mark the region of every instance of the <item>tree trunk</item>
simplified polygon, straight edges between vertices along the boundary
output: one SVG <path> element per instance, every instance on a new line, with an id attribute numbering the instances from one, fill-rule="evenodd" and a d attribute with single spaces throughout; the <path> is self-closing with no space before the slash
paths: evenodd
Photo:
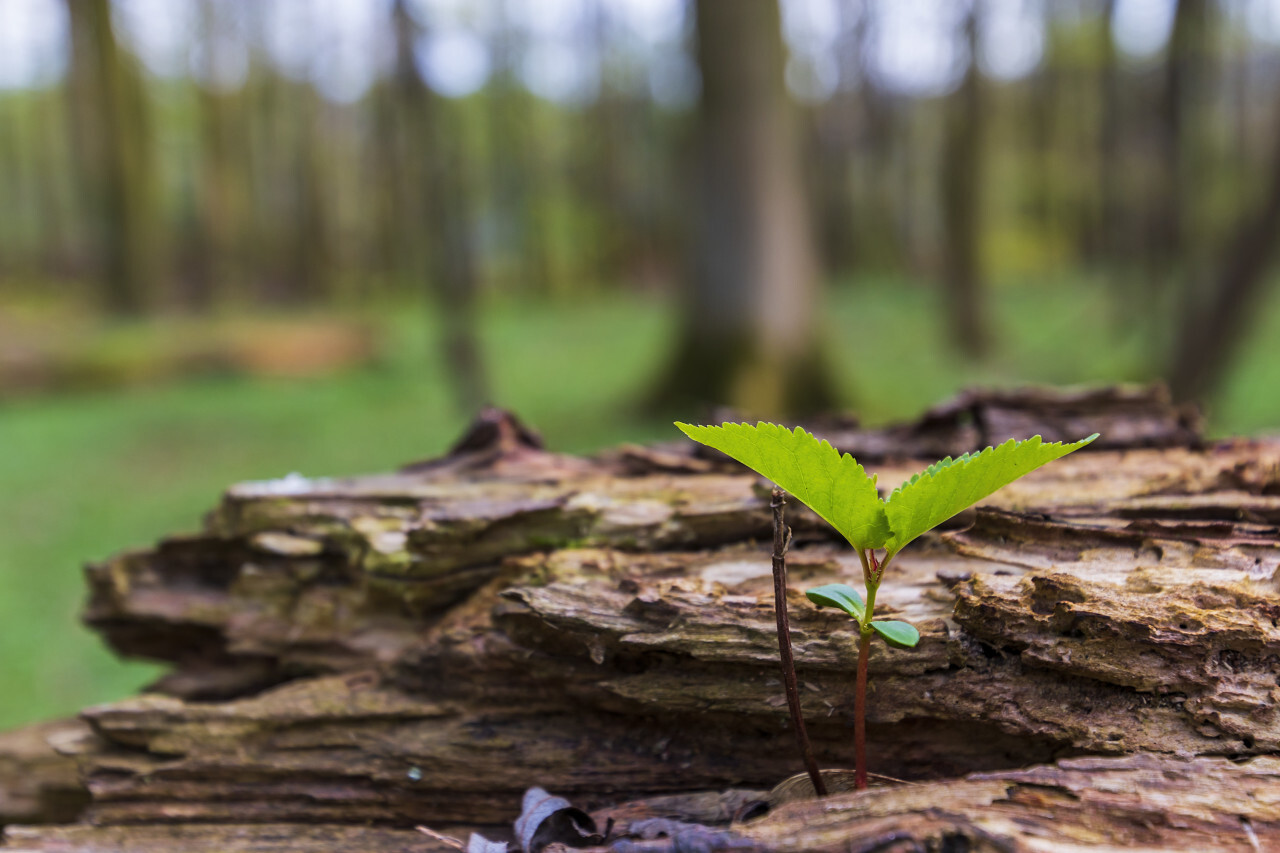
<path id="1" fill-rule="evenodd" d="M 1204 70 L 1208 9 L 1207 0 L 1177 0 L 1173 26 L 1167 50 L 1161 136 L 1162 193 L 1157 197 L 1155 242 L 1151 248 L 1156 264 L 1165 269 L 1169 269 L 1168 259 L 1187 261 L 1189 225 L 1185 202 L 1191 195 L 1188 191 L 1187 145 L 1190 135 L 1195 129 L 1192 120 Z"/>
<path id="2" fill-rule="evenodd" d="M 494 3 L 495 33 L 491 43 L 495 72 L 486 89 L 486 121 L 490 138 L 488 170 L 498 222 L 503 224 L 515 257 L 514 280 L 505 283 L 514 292 L 541 297 L 559 292 L 565 282 L 556 281 L 557 270 L 554 262 L 548 225 L 547 172 L 554 169 L 536 117 L 534 96 L 523 87 L 518 78 L 518 69 L 523 51 L 520 32 L 512 21 L 507 0 Z"/>
<path id="3" fill-rule="evenodd" d="M 233 486 L 202 531 L 90 567 L 88 620 L 120 653 L 172 662 L 174 669 L 149 695 L 93 708 L 46 734 L 58 750 L 31 748 L 35 733 L 1 741 L 0 804 L 66 788 L 66 767 L 78 766 L 85 798 L 60 812 L 31 805 L 4 818 L 57 824 L 8 829 L 11 845 L 42 851 L 443 849 L 408 829 L 422 822 L 441 832 L 502 831 L 527 787 L 538 784 L 634 834 L 641 818 L 665 817 L 667 835 L 715 836 L 749 850 L 869 850 L 889 832 L 935 850 L 944 838 L 968 840 L 970 850 L 1064 850 L 1074 843 L 1222 851 L 1280 842 L 1280 719 L 1273 664 L 1279 655 L 1280 440 L 1199 442 L 1186 415 L 1157 393 L 1124 389 L 1099 393 L 967 395 L 910 424 L 881 431 L 829 430 L 821 434 L 879 470 L 881 487 L 892 488 L 942 449 L 954 454 L 1034 428 L 1051 438 L 1101 430 L 1108 441 L 1026 476 L 983 503 L 969 529 L 925 536 L 897 559 L 880 592 L 881 606 L 922 629 L 916 650 L 872 649 L 868 701 L 869 769 L 914 782 L 837 795 L 820 805 L 797 800 L 799 765 L 776 669 L 768 486 L 726 459 L 686 444 L 624 448 L 586 459 L 548 453 L 513 419 L 491 411 L 447 456 L 393 474 L 340 480 L 287 479 Z M 809 735 L 824 768 L 848 767 L 856 625 L 845 616 L 808 606 L 801 589 L 860 575 L 858 560 L 817 517 L 792 505 L 790 623 Z M 719 830 L 735 813 L 771 813 Z"/>
<path id="4" fill-rule="evenodd" d="M 267 302 L 287 306 L 315 304 L 330 294 L 334 253 L 330 224 L 326 211 L 321 147 L 316 138 L 323 124 L 324 103 L 311 86 L 281 80 L 286 91 L 273 93 L 274 106 L 284 114 L 273 116 L 281 143 L 277 161 L 287 193 L 282 223 L 278 223 L 280 253 L 270 252 L 276 271 L 264 287 L 261 293 Z"/>
<path id="5" fill-rule="evenodd" d="M 1116 0 L 1105 0 L 1102 8 L 1099 41 L 1101 59 L 1099 71 L 1098 175 L 1099 206 L 1094 247 L 1101 259 L 1110 264 L 1128 260 L 1130 230 L 1126 218 L 1121 215 L 1122 189 L 1120 164 L 1122 129 L 1121 80 L 1113 27 Z M 1134 299 L 1125 300 L 1132 306 Z"/>
<path id="6" fill-rule="evenodd" d="M 108 0 L 67 0 L 72 43 L 69 88 L 82 183 L 88 199 L 96 263 L 101 265 L 102 305 L 114 315 L 138 315 L 154 300 L 159 268 L 158 222 L 147 107 L 137 68 L 125 57 L 116 42 Z"/>
<path id="7" fill-rule="evenodd" d="M 231 296 L 244 276 L 239 263 L 242 254 L 238 239 L 238 223 L 243 221 L 243 184 L 239 177 L 249 173 L 248 162 L 237 146 L 245 135 L 238 125 L 245 111 L 243 98 L 218 90 L 213 82 L 218 71 L 219 53 L 228 37 L 224 6 L 220 9 L 212 0 L 203 0 L 199 6 L 202 49 L 202 75 L 207 83 L 198 86 L 198 167 L 190 192 L 195 210 L 188 214 L 188 255 L 177 297 L 182 307 L 192 312 L 206 312 L 216 303 Z"/>
<path id="8" fill-rule="evenodd" d="M 986 310 L 980 265 L 981 246 L 982 144 L 983 121 L 977 36 L 978 0 L 973 0 L 965 24 L 965 35 L 969 52 L 969 64 L 962 82 L 949 105 L 941 166 L 941 199 L 945 237 L 944 293 L 948 325 L 954 343 L 966 357 L 977 358 L 987 350 Z"/>
<path id="9" fill-rule="evenodd" d="M 425 277 L 440 313 L 439 329 L 443 353 L 459 408 L 468 414 L 478 411 L 487 401 L 489 393 L 478 336 L 478 305 L 479 273 L 473 245 L 472 200 L 467 181 L 468 165 L 460 127 L 447 125 L 441 105 L 420 75 L 413 58 L 413 41 L 418 29 L 403 0 L 396 0 L 393 13 L 398 47 L 395 75 L 398 106 L 403 118 L 401 143 L 406 177 L 424 204 L 413 208 L 426 211 L 424 217 L 401 223 L 410 239 L 423 239 L 427 244 Z"/>
<path id="10" fill-rule="evenodd" d="M 1210 397 L 1221 381 L 1242 339 L 1246 337 L 1252 317 L 1265 292 L 1266 275 L 1272 264 L 1275 244 L 1280 237 L 1280 135 L 1273 139 L 1269 180 L 1258 210 L 1242 217 L 1231 239 L 1211 288 L 1188 288 L 1169 361 L 1168 377 L 1178 399 L 1203 401 Z"/>
<path id="11" fill-rule="evenodd" d="M 684 326 L 675 359 L 656 401 L 663 406 L 727 403 L 746 411 L 771 415 L 824 408 L 831 400 L 822 361 L 818 320 L 819 277 L 801 171 L 795 120 L 783 84 L 784 53 L 777 0 L 700 0 L 695 4 L 698 60 L 702 78 L 699 124 L 701 211 L 692 279 L 686 293 Z"/>

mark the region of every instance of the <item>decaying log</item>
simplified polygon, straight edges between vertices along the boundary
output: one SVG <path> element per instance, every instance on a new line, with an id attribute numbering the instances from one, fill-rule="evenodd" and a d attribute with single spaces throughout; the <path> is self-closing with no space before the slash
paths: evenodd
<path id="1" fill-rule="evenodd" d="M 155 693 L 84 711 L 88 735 L 65 739 L 88 797 L 78 826 L 10 831 L 11 846 L 56 850 L 168 849 L 270 850 L 287 827 L 309 827 L 292 850 L 342 840 L 353 823 L 380 826 L 358 849 L 431 849 L 429 839 L 404 840 L 413 824 L 497 828 L 512 820 L 524 788 L 537 784 L 591 810 L 738 787 L 766 789 L 799 770 L 778 668 L 771 595 L 769 484 L 692 444 L 623 449 L 587 459 L 549 454 L 528 430 L 491 411 L 450 456 L 390 475 L 334 480 L 291 478 L 233 486 L 201 531 L 90 566 L 87 619 L 120 653 L 171 662 Z M 868 707 L 870 768 L 920 783 L 837 797 L 825 823 L 796 803 L 734 830 L 760 849 L 851 849 L 898 831 L 906 838 L 967 837 L 975 849 L 1067 849 L 1016 845 L 1061 815 L 1058 839 L 1158 846 L 1175 831 L 1235 833 L 1216 850 L 1278 837 L 1280 729 L 1280 440 L 1200 441 L 1191 418 L 1156 392 L 1123 389 L 1100 392 L 969 395 L 912 425 L 875 432 L 836 423 L 821 435 L 878 463 L 879 485 L 888 490 L 930 461 L 921 451 L 960 453 L 1017 431 L 1070 439 L 1102 430 L 1106 443 L 1060 460 L 993 495 L 962 530 L 924 536 L 896 561 L 881 590 L 879 614 L 911 620 L 923 633 L 917 650 L 873 649 Z M 822 766 L 850 766 L 855 629 L 846 616 L 807 605 L 803 588 L 860 577 L 858 560 L 815 515 L 791 506 L 796 539 L 788 556 L 792 634 L 809 732 Z M 786 821 L 810 822 L 806 848 Z"/>
<path id="2" fill-rule="evenodd" d="M 1083 849 L 1221 851 L 1256 853 L 1280 846 L 1280 761 L 1270 756 L 1237 764 L 1224 759 L 1181 759 L 1140 754 L 1120 759 L 1084 758 L 1065 760 L 1054 766 L 972 775 L 964 779 L 879 790 L 786 804 L 763 819 L 739 828 L 739 835 L 759 844 L 759 849 L 778 851 L 967 850 L 976 853 L 1074 853 Z"/>
<path id="3" fill-rule="evenodd" d="M 95 826 L 87 824 L 45 827 L 12 827 L 7 831 L 8 853 L 89 853 L 268 853 L 440 853 L 453 850 L 413 830 L 340 824 L 228 823 L 219 825 L 178 823 L 161 825 Z"/>
<path id="4" fill-rule="evenodd" d="M 89 797 L 80 779 L 75 761 L 58 751 L 91 735 L 88 726 L 80 720 L 58 720 L 29 726 L 0 734 L 0 825 L 23 823 L 53 823 L 74 821 L 87 805 Z"/>

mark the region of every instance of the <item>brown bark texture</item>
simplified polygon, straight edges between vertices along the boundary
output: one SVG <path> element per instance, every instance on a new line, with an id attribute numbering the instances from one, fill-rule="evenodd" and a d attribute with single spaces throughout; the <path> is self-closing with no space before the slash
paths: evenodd
<path id="1" fill-rule="evenodd" d="M 553 454 L 509 415 L 489 411 L 449 454 L 387 476 L 247 482 L 230 488 L 202 530 L 90 566 L 87 620 L 121 654 L 172 662 L 173 670 L 150 693 L 0 738 L 0 810 L 10 849 L 53 851 L 447 850 L 414 825 L 462 837 L 473 827 L 500 838 L 534 784 L 614 822 L 611 850 L 1073 850 L 1091 846 L 1251 851 L 1280 845 L 1280 592 L 1280 440 L 1201 441 L 1192 417 L 1147 388 L 1102 391 L 968 394 L 905 426 L 866 431 L 847 419 L 811 426 L 869 464 L 887 490 L 936 457 L 1039 431 L 1050 439 L 1103 432 L 1102 440 L 995 493 L 956 528 L 924 537 L 896 560 L 880 591 L 878 614 L 910 620 L 923 634 L 916 650 L 872 647 L 867 721 L 872 789 L 817 801 L 796 797 L 797 782 L 773 787 L 803 769 L 787 719 L 772 606 L 770 485 L 726 459 L 689 444 L 619 448 L 587 459 Z M 791 502 L 790 626 L 808 732 L 823 768 L 851 768 L 856 624 L 804 600 L 805 587 L 860 578 L 859 559 L 815 516 Z"/>

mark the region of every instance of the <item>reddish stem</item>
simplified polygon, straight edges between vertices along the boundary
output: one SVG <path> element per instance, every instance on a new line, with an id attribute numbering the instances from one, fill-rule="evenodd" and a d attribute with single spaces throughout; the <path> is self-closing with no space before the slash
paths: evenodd
<path id="1" fill-rule="evenodd" d="M 855 751 L 855 791 L 867 788 L 866 735 L 865 719 L 866 715 L 866 693 L 871 632 L 865 629 L 861 634 L 859 645 L 859 653 L 855 693 L 854 745 Z"/>
<path id="2" fill-rule="evenodd" d="M 877 559 L 873 550 L 868 550 L 867 554 L 871 569 L 871 581 L 869 585 L 878 586 L 883 573 L 883 565 Z"/>

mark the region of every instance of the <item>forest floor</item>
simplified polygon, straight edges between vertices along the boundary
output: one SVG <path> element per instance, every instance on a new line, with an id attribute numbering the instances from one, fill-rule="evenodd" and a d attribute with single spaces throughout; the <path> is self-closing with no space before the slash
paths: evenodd
<path id="1" fill-rule="evenodd" d="M 0 729 L 130 694 L 159 671 L 151 665 L 118 662 L 76 620 L 84 592 L 80 565 L 196 526 L 224 488 L 233 482 L 288 474 L 335 475 L 384 470 L 443 452 L 470 418 L 455 405 L 436 348 L 438 324 L 422 307 L 389 306 L 354 317 L 376 329 L 376 354 L 370 364 L 303 379 L 249 373 L 156 382 L 120 389 L 17 397 L 0 405 L 0 589 Z M 1150 380 L 1152 360 L 1139 325 L 1116 309 L 1101 283 L 1078 280 L 1007 284 L 992 292 L 992 350 L 980 364 L 967 364 L 950 350 L 934 291 L 906 280 L 859 280 L 833 290 L 826 316 L 829 352 L 843 399 L 870 423 L 910 417 L 965 386 Z M 670 305 L 656 298 L 611 294 L 570 303 L 503 303 L 485 309 L 482 332 L 495 403 L 517 412 L 557 450 L 586 451 L 619 442 L 675 438 L 668 419 L 637 414 L 634 405 L 660 370 L 676 326 Z M 1253 433 L 1280 428 L 1280 353 L 1280 293 L 1263 312 L 1228 383 L 1209 413 L 1210 434 Z M 132 336 L 154 339 L 154 328 L 116 334 L 127 351 Z"/>

